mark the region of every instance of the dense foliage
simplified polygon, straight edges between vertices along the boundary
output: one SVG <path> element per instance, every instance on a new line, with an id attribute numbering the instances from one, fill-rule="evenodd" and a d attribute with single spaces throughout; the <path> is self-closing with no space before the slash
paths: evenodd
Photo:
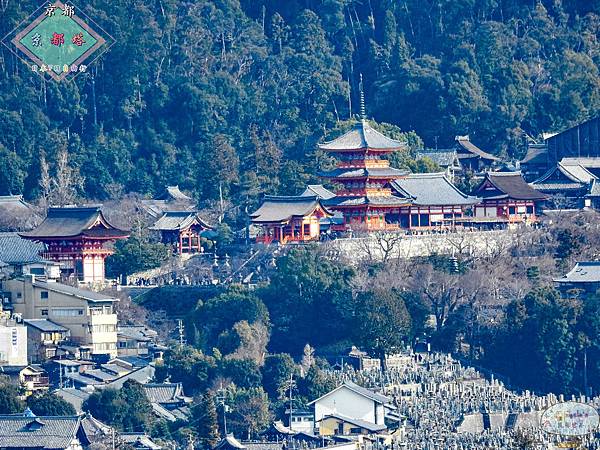
<path id="1" fill-rule="evenodd" d="M 525 136 L 566 127 L 597 112 L 600 101 L 598 23 L 600 8 L 597 1 L 540 1 L 504 0 L 490 1 L 372 0 L 364 3 L 345 0 L 198 0 L 194 1 L 92 0 L 80 6 L 118 42 L 88 74 L 84 74 L 71 83 L 44 82 L 4 47 L 0 69 L 0 194 L 17 193 L 55 203 L 69 203 L 76 195 L 99 200 L 118 197 L 124 192 L 155 193 L 166 183 L 178 184 L 204 201 L 216 200 L 220 193 L 238 203 L 255 202 L 261 191 L 295 193 L 314 177 L 320 160 L 314 145 L 340 121 L 358 113 L 359 74 L 363 73 L 368 115 L 406 131 L 415 130 L 428 146 L 449 146 L 456 134 L 467 134 L 484 149 L 517 157 L 523 154 Z M 0 34 L 5 35 L 39 6 L 39 2 L 9 0 L 3 3 Z"/>

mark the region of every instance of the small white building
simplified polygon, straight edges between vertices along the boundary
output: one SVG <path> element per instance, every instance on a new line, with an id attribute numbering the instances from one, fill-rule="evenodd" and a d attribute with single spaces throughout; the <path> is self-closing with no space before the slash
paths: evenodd
<path id="1" fill-rule="evenodd" d="M 25 366 L 28 364 L 27 341 L 27 327 L 21 323 L 17 323 L 14 319 L 10 319 L 10 314 L 6 312 L 0 312 L 0 366 Z"/>
<path id="2" fill-rule="evenodd" d="M 349 381 L 345 381 L 342 385 L 308 404 L 314 408 L 314 421 L 316 425 L 325 418 L 333 416 L 343 416 L 348 418 L 355 419 L 377 425 L 385 425 L 385 417 L 386 409 L 392 409 L 391 398 L 374 392 Z"/>

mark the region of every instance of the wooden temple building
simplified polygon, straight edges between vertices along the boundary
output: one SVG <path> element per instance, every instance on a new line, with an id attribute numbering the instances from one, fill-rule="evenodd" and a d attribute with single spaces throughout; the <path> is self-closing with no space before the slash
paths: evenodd
<path id="1" fill-rule="evenodd" d="M 481 202 L 474 206 L 474 218 L 482 221 L 486 220 L 493 222 L 510 224 L 519 223 L 532 223 L 537 221 L 537 204 L 547 199 L 546 195 L 532 188 L 523 178 L 520 172 L 488 172 L 479 186 L 473 191 L 472 195 L 483 198 Z"/>
<path id="2" fill-rule="evenodd" d="M 352 129 L 336 139 L 319 145 L 320 149 L 337 157 L 338 163 L 334 170 L 319 174 L 339 186 L 334 197 L 326 201 L 327 208 L 343 213 L 345 227 L 356 229 L 362 228 L 370 231 L 377 230 L 398 229 L 398 217 L 401 208 L 409 205 L 409 200 L 392 195 L 391 181 L 407 175 L 407 171 L 391 168 L 386 156 L 405 147 L 404 143 L 390 138 L 372 128 L 365 119 L 361 119 Z"/>
<path id="3" fill-rule="evenodd" d="M 399 208 L 398 220 L 401 229 L 412 230 L 425 230 L 454 228 L 463 221 L 466 211 L 482 199 L 466 195 L 450 182 L 445 173 L 441 173 L 423 173 L 411 174 L 403 178 L 395 180 L 391 183 L 392 188 L 399 197 L 409 199 L 409 205 Z"/>
<path id="4" fill-rule="evenodd" d="M 198 253 L 202 252 L 201 238 L 209 231 L 215 229 L 202 219 L 197 211 L 166 211 L 154 224 L 150 229 L 159 232 L 162 243 L 169 246 L 173 249 L 173 253 L 178 255 Z"/>
<path id="5" fill-rule="evenodd" d="M 481 149 L 470 141 L 470 137 L 468 135 L 464 136 L 456 136 L 455 140 L 456 143 L 455 147 L 460 164 L 463 169 L 467 169 L 477 173 L 487 171 L 497 166 L 501 163 L 501 159 Z"/>
<path id="6" fill-rule="evenodd" d="M 61 275 L 86 283 L 103 283 L 105 279 L 105 269 L 104 264 L 106 257 L 114 253 L 112 249 L 107 247 L 107 244 L 128 237 L 128 232 L 117 228 L 110 224 L 104 216 L 99 206 L 92 207 L 78 207 L 50 208 L 44 221 L 32 231 L 20 233 L 20 237 L 45 244 L 46 249 L 41 256 L 46 259 L 60 263 Z"/>
<path id="7" fill-rule="evenodd" d="M 320 222 L 322 218 L 334 216 L 323 204 L 321 199 L 317 195 L 306 196 L 265 196 L 263 203 L 255 212 L 250 215 L 252 222 L 262 228 L 262 232 L 257 237 L 257 242 L 269 244 L 274 241 L 283 244 L 291 242 L 319 241 L 321 233 L 321 226 Z"/>

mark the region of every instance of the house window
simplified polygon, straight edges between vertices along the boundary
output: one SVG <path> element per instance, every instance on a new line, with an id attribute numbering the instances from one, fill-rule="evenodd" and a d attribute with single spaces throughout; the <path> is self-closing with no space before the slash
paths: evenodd
<path id="1" fill-rule="evenodd" d="M 529 215 L 534 214 L 534 209 L 533 205 L 528 205 L 526 209 L 527 214 Z"/>
<path id="2" fill-rule="evenodd" d="M 419 216 L 415 214 L 413 215 L 411 215 L 411 226 L 414 227 L 418 227 L 419 225 Z"/>
<path id="3" fill-rule="evenodd" d="M 360 434 L 361 432 L 361 428 L 353 427 L 351 428 L 350 429 L 350 434 Z"/>
<path id="4" fill-rule="evenodd" d="M 304 234 L 306 235 L 310 235 L 310 224 L 305 224 L 303 225 L 304 229 Z"/>
<path id="5" fill-rule="evenodd" d="M 62 309 L 53 309 L 53 315 L 59 317 L 66 317 L 83 316 L 84 314 L 84 310 L 80 309 L 72 308 L 66 308 Z"/>
<path id="6" fill-rule="evenodd" d="M 429 216 L 428 214 L 420 214 L 420 225 L 423 226 L 428 226 L 430 225 Z"/>
<path id="7" fill-rule="evenodd" d="M 48 309 L 42 309 L 41 311 L 41 315 L 44 316 L 48 316 Z"/>
<path id="8" fill-rule="evenodd" d="M 18 292 L 16 296 L 18 299 L 22 298 L 22 293 L 20 292 Z"/>
<path id="9" fill-rule="evenodd" d="M 515 215 L 516 211 L 516 208 L 514 206 L 510 206 L 512 207 L 509 207 L 509 215 Z"/>
<path id="10" fill-rule="evenodd" d="M 42 291 L 40 294 L 41 299 L 48 299 L 49 294 L 48 291 Z"/>

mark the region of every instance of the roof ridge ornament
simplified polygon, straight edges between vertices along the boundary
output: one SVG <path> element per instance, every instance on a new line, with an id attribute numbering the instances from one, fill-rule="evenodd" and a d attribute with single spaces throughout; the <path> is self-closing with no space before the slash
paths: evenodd
<path id="1" fill-rule="evenodd" d="M 362 122 L 366 121 L 366 116 L 365 97 L 364 93 L 363 76 L 361 72 L 360 75 L 360 81 L 359 85 L 360 97 L 360 112 Z"/>

